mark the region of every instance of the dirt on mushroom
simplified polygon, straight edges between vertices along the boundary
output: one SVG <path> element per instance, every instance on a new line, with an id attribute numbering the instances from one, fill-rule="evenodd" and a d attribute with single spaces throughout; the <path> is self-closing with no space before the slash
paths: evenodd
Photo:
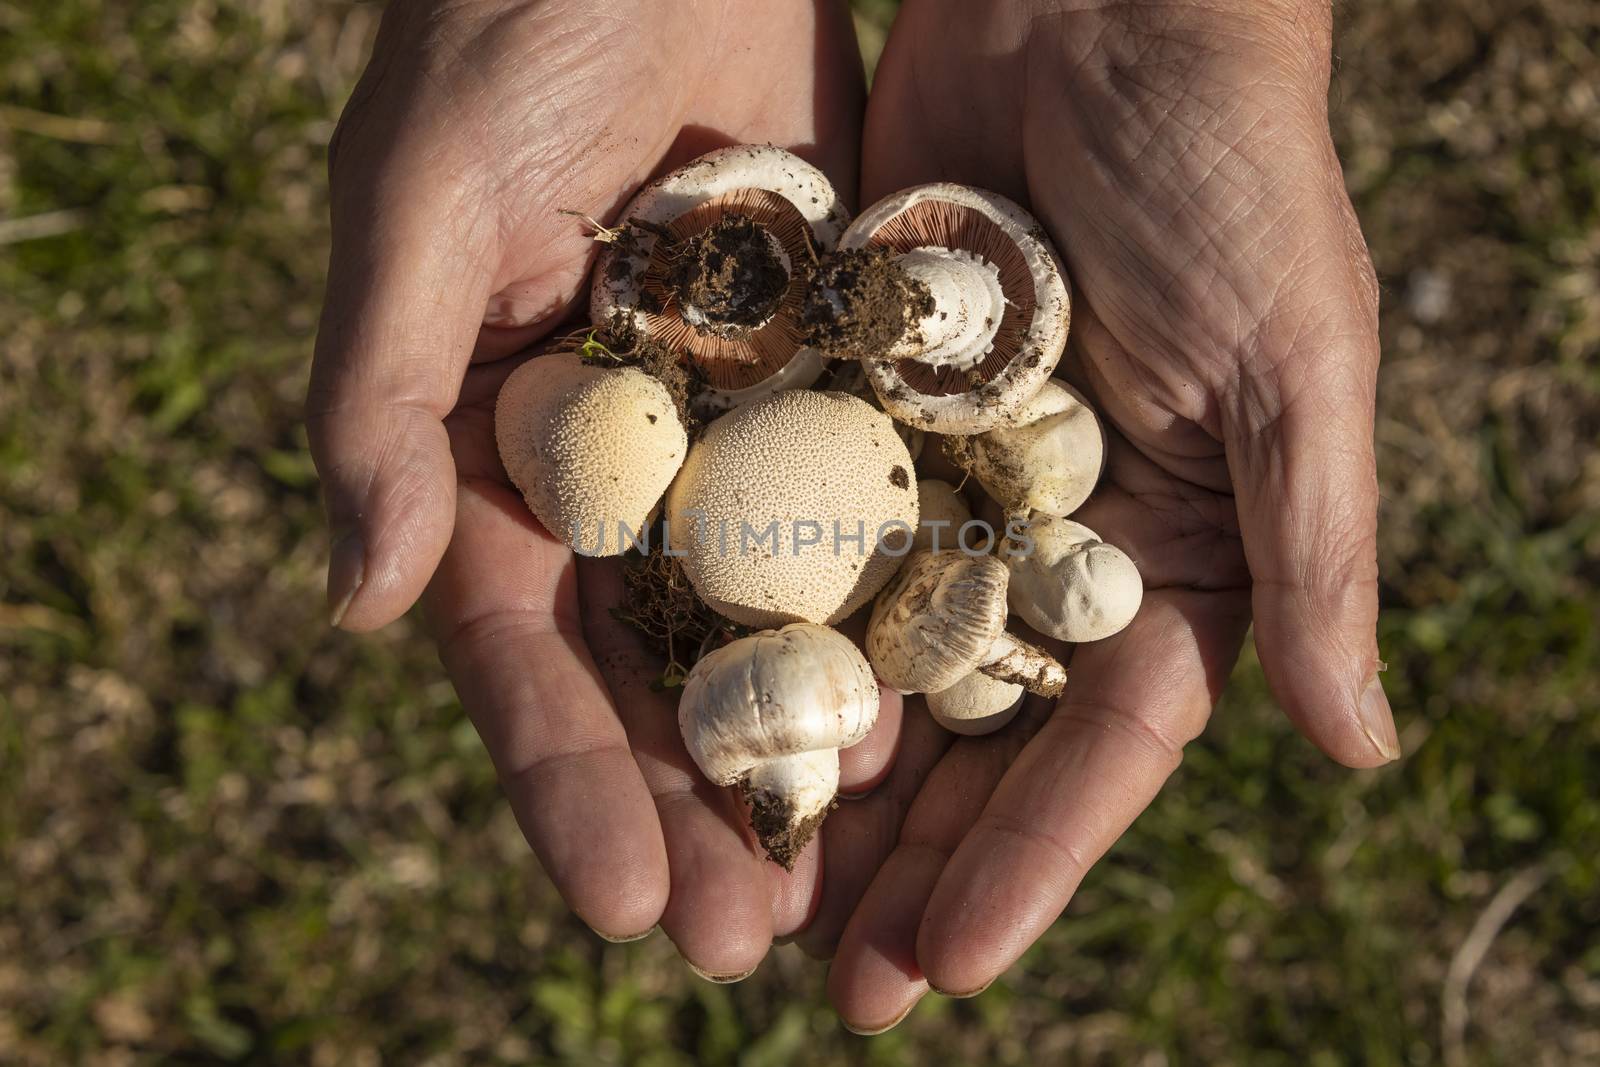
<path id="1" fill-rule="evenodd" d="M 814 283 L 809 287 L 798 317 L 804 343 L 838 357 L 856 359 L 877 358 L 905 337 L 908 327 L 934 312 L 934 299 L 927 285 L 896 266 L 894 253 L 887 248 L 875 246 L 832 253 L 820 259 Z"/>
<path id="2" fill-rule="evenodd" d="M 791 283 L 791 273 L 782 260 L 767 229 L 743 214 L 729 213 L 673 250 L 668 283 L 681 307 L 694 307 L 706 316 L 713 332 L 726 336 L 740 336 L 760 327 L 775 313 Z"/>

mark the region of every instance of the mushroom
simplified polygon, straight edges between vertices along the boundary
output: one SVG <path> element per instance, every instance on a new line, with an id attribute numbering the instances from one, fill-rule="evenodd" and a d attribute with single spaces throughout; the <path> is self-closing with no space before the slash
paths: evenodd
<path id="1" fill-rule="evenodd" d="M 1009 512 L 1036 511 L 1061 518 L 1072 513 L 1086 501 L 1102 474 L 1105 456 L 1105 435 L 1097 416 L 1078 390 L 1053 378 L 996 428 L 977 435 L 944 438 L 944 449 L 949 458 L 976 479 L 994 500 Z"/>
<path id="2" fill-rule="evenodd" d="M 914 552 L 875 603 L 867 631 L 867 656 L 883 682 L 899 692 L 937 693 L 948 689 L 976 670 L 1044 696 L 1059 696 L 1066 681 L 1066 669 L 1047 652 L 1006 632 L 1007 566 L 994 556 L 921 551 Z"/>
<path id="3" fill-rule="evenodd" d="M 688 452 L 687 435 L 670 392 L 661 381 L 635 368 L 591 366 L 574 353 L 558 353 L 533 358 L 509 375 L 496 398 L 495 437 L 503 465 L 532 512 L 552 535 L 578 552 L 593 555 L 618 555 L 629 547 L 629 538 L 643 534 L 650 517 Z"/>
<path id="4" fill-rule="evenodd" d="M 746 626 L 769 627 L 791 622 L 833 623 L 842 620 L 888 583 L 908 548 L 918 517 L 917 492 L 911 458 L 888 417 L 861 399 L 842 394 L 790 389 L 740 407 L 712 422 L 691 449 L 666 496 L 671 551 L 681 556 L 685 574 L 704 603 L 719 614 Z"/>
<path id="5" fill-rule="evenodd" d="M 977 736 L 995 732 L 1009 723 L 1020 708 L 1025 688 L 1019 684 L 992 678 L 980 670 L 967 675 L 950 688 L 926 695 L 927 707 L 933 719 L 950 732 L 968 736 Z"/>
<path id="6" fill-rule="evenodd" d="M 773 146 L 737 145 L 708 153 L 643 188 L 624 209 L 618 227 L 600 231 L 606 246 L 597 263 L 591 294 L 591 318 L 626 348 L 642 337 L 688 358 L 705 378 L 708 388 L 695 399 L 699 413 L 711 415 L 780 389 L 809 386 L 824 367 L 820 354 L 799 342 L 795 313 L 817 249 L 832 249 L 848 221 L 848 213 L 824 174 L 798 157 Z"/>
<path id="7" fill-rule="evenodd" d="M 800 623 L 738 639 L 701 657 L 686 678 L 679 706 L 679 728 L 692 759 L 708 779 L 719 786 L 739 785 L 750 804 L 752 825 L 768 856 L 788 870 L 830 808 L 838 790 L 840 768 L 838 750 L 859 743 L 876 723 L 880 695 L 869 665 L 851 641 L 829 627 Z"/>
<path id="8" fill-rule="evenodd" d="M 960 529 L 974 518 L 964 498 L 947 482 L 936 479 L 923 479 L 918 482 L 919 505 L 919 518 L 912 544 L 913 549 L 924 549 L 942 552 L 957 550 Z"/>
<path id="9" fill-rule="evenodd" d="M 833 356 L 864 359 L 875 391 L 892 417 L 921 429 L 948 434 L 972 434 L 991 429 L 1039 390 L 1060 359 L 1068 332 L 1070 304 L 1063 268 L 1038 223 L 1013 201 L 994 193 L 949 183 L 933 183 L 898 192 L 869 208 L 843 233 L 836 253 L 825 258 L 800 314 L 807 341 Z"/>
<path id="10" fill-rule="evenodd" d="M 1132 560 L 1122 550 L 1104 542 L 1090 528 L 1066 519 L 1052 518 L 1026 525 L 1026 538 L 1006 538 L 1000 550 L 1010 572 L 1009 601 L 1012 610 L 1038 631 L 1075 644 L 1098 640 L 1119 632 L 1131 622 L 1142 601 L 1143 581 Z"/>

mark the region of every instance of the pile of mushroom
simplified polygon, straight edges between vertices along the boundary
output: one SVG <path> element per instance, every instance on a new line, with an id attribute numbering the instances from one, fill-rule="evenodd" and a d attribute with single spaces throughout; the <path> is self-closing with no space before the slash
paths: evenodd
<path id="1" fill-rule="evenodd" d="M 1069 517 L 1088 499 L 1105 465 L 1106 437 L 1085 397 L 1052 376 L 1066 343 L 1070 302 L 1062 265 L 1039 226 L 1021 207 L 996 194 L 941 182 L 909 189 L 874 204 L 853 223 L 820 171 L 772 146 L 736 146 L 703 156 L 641 190 L 611 229 L 602 227 L 590 310 L 600 344 L 531 359 L 508 378 L 496 407 L 496 435 L 505 470 L 549 533 L 580 553 L 662 552 L 734 638 L 704 651 L 683 680 L 678 723 L 690 756 L 710 781 L 743 790 L 756 836 L 773 861 L 789 867 L 836 800 L 840 750 L 861 741 L 876 722 L 880 687 L 925 695 L 931 716 L 954 733 L 977 735 L 1003 728 L 1029 693 L 1054 698 L 1066 684 L 1066 668 L 1046 643 L 1103 640 L 1126 626 L 1138 610 L 1143 586 L 1132 559 Z M 942 434 L 942 453 L 968 476 L 961 485 L 916 475 L 925 434 Z M 833 628 L 870 603 L 864 652 Z M 973 516 L 981 489 L 1007 519 L 1003 538 Z"/>

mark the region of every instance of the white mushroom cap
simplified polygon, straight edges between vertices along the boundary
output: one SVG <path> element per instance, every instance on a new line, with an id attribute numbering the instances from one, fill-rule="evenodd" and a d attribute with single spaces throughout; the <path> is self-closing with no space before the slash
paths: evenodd
<path id="1" fill-rule="evenodd" d="M 1052 518 L 1031 522 L 1026 531 L 1032 549 L 1010 538 L 1000 546 L 1010 572 L 1009 600 L 1012 610 L 1036 630 L 1066 641 L 1080 643 L 1099 640 L 1121 631 L 1132 621 L 1142 603 L 1143 581 L 1130 557 L 1114 546 L 1104 542 L 1089 528 L 1066 519 Z"/>
<path id="2" fill-rule="evenodd" d="M 1021 685 L 996 679 L 976 670 L 948 689 L 926 695 L 928 710 L 937 723 L 951 732 L 967 736 L 977 736 L 995 732 L 1009 723 L 1019 710 L 1025 690 Z"/>
<path id="3" fill-rule="evenodd" d="M 1005 680 L 1020 683 L 1031 691 L 1050 696 L 1058 695 L 1065 683 L 1065 670 L 1048 653 L 1005 632 L 1008 570 L 996 557 L 915 550 L 875 603 L 866 638 L 866 653 L 880 679 L 895 691 L 931 693 L 946 690 L 976 669 Z"/>
<path id="4" fill-rule="evenodd" d="M 949 299 L 915 329 L 927 340 L 937 339 L 937 367 L 913 358 L 869 360 L 868 371 L 874 387 L 892 417 L 923 429 L 946 434 L 971 434 L 989 430 L 1039 390 L 1060 359 L 1068 332 L 1071 305 L 1063 267 L 1037 221 L 1013 201 L 996 193 L 948 183 L 934 183 L 905 190 L 880 200 L 856 219 L 839 241 L 840 250 L 885 246 L 904 256 L 919 248 L 945 253 L 939 266 L 950 277 L 940 278 L 933 262 L 919 263 L 916 276 L 935 295 L 954 288 L 965 294 L 958 300 Z M 1004 311 L 992 322 L 976 319 L 991 304 L 989 273 L 997 279 Z"/>
<path id="5" fill-rule="evenodd" d="M 1053 516 L 1068 516 L 1087 500 L 1103 472 L 1105 460 L 1105 432 L 1091 407 L 1076 389 L 1053 378 L 998 427 L 974 436 L 946 438 L 946 451 L 956 463 L 977 479 L 990 496 L 1007 511 L 1026 513 L 1030 510 Z"/>
<path id="6" fill-rule="evenodd" d="M 710 781 L 723 786 L 742 784 L 753 809 L 752 820 L 771 858 L 788 868 L 834 801 L 839 781 L 838 750 L 859 743 L 876 723 L 880 692 L 865 658 L 851 641 L 828 627 L 801 623 L 739 639 L 700 658 L 687 677 L 679 705 L 679 728 L 692 759 Z"/>
<path id="7" fill-rule="evenodd" d="M 817 249 L 832 249 L 850 218 L 842 202 L 822 172 L 791 153 L 769 145 L 737 145 L 707 153 L 643 188 L 620 214 L 618 228 L 624 236 L 607 244 L 596 265 L 590 303 L 591 319 L 615 336 L 642 336 L 687 354 L 706 375 L 710 387 L 697 401 L 712 411 L 725 410 L 781 389 L 807 387 L 819 376 L 824 364 L 819 352 L 799 345 L 792 319 L 792 301 L 798 299 L 799 278 L 794 277 L 783 307 L 760 326 L 741 336 L 725 336 L 707 326 L 692 308 L 686 316 L 665 283 L 667 243 L 660 234 L 671 234 L 675 242 L 687 241 L 730 215 L 744 215 L 768 229 L 785 270 Z"/>
<path id="8" fill-rule="evenodd" d="M 913 549 L 936 550 L 942 552 L 959 550 L 958 538 L 962 526 L 974 517 L 965 499 L 947 482 L 936 479 L 923 479 L 918 482 L 919 502 L 919 521 L 913 541 Z"/>
<path id="9" fill-rule="evenodd" d="M 575 353 L 559 353 L 532 358 L 508 377 L 498 394 L 495 412 L 496 441 L 503 465 L 533 513 L 552 535 L 576 550 L 593 555 L 617 555 L 629 548 L 627 534 L 643 536 L 649 518 L 686 456 L 687 436 L 670 393 L 659 380 L 634 368 L 589 366 Z"/>
<path id="10" fill-rule="evenodd" d="M 695 443 L 666 496 L 671 543 L 699 597 L 715 611 L 745 626 L 772 626 L 795 621 L 826 623 L 843 619 L 867 601 L 890 580 L 907 548 L 919 514 L 912 462 L 889 417 L 862 400 L 843 394 L 791 389 L 741 407 L 715 420 Z"/>

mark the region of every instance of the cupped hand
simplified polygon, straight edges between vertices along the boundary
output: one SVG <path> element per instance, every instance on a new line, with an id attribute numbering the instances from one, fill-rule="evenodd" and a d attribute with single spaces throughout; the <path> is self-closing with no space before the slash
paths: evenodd
<path id="1" fill-rule="evenodd" d="M 1331 34 L 1328 4 L 1305 0 L 1174 0 L 1140 5 L 972 4 L 965 0 L 908 0 L 890 36 L 869 103 L 863 167 L 865 200 L 919 182 L 949 179 L 999 190 L 1030 206 L 1055 239 L 1074 283 L 1072 338 L 1060 372 L 1092 395 L 1112 437 L 1107 473 L 1093 501 L 1075 517 L 1133 556 L 1148 586 L 1141 613 L 1124 633 L 1074 651 L 1067 691 L 1055 709 L 1034 707 L 1005 732 L 944 747 L 908 714 L 901 753 L 876 805 L 823 828 L 830 855 L 849 847 L 860 870 L 879 869 L 841 931 L 851 900 L 824 901 L 816 950 L 838 949 L 828 985 L 841 1015 L 856 1029 L 877 1030 L 900 1019 L 930 987 L 958 996 L 980 990 L 1011 965 L 1063 909 L 1085 873 L 1151 800 L 1206 722 L 1253 614 L 1259 656 L 1276 697 L 1299 728 L 1333 758 L 1352 767 L 1374 767 L 1399 756 L 1393 717 L 1377 680 L 1373 409 L 1378 349 L 1375 281 L 1328 132 L 1326 105 Z"/>
<path id="2" fill-rule="evenodd" d="M 582 224 L 564 210 L 607 220 L 649 176 L 727 142 L 769 142 L 793 149 L 827 171 L 852 201 L 859 137 L 861 74 L 847 12 L 831 0 L 792 0 L 762 5 L 759 19 L 734 0 L 666 5 L 649 0 L 447 3 L 398 0 L 386 10 L 373 57 L 332 143 L 333 255 L 308 404 L 309 437 L 324 484 L 333 540 L 328 596 L 336 624 L 365 631 L 394 620 L 424 592 L 443 660 L 494 761 L 522 828 L 565 900 L 598 932 L 620 940 L 661 925 L 694 967 L 711 976 L 738 976 L 756 966 L 774 938 L 802 926 L 813 905 L 821 858 L 814 847 L 788 876 L 757 853 L 730 793 L 704 783 L 678 741 L 672 701 L 648 686 L 661 668 L 607 612 L 620 598 L 617 568 L 575 558 L 536 523 L 506 480 L 493 444 L 493 399 L 518 356 L 583 296 L 593 248 Z M 869 783 L 887 757 L 877 744 L 844 762 L 846 785 Z M 897 715 L 885 714 L 889 745 Z"/>

